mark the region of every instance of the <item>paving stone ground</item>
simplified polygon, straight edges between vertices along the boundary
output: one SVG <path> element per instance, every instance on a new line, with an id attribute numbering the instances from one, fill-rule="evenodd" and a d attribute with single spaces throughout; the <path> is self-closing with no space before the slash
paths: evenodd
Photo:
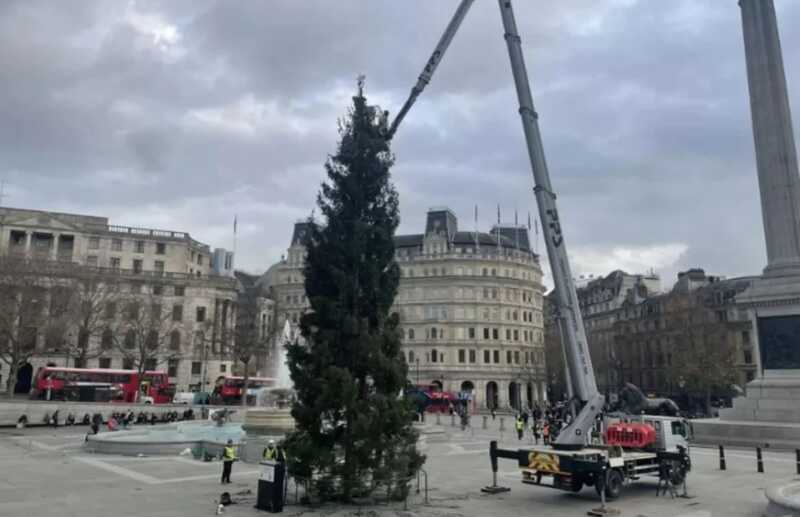
<path id="1" fill-rule="evenodd" d="M 84 427 L 57 429 L 0 429 L 0 517 L 34 516 L 41 517 L 120 517 L 137 516 L 160 517 L 213 515 L 216 499 L 222 490 L 219 481 L 221 466 L 218 462 L 206 463 L 183 457 L 125 457 L 85 453 L 82 449 Z M 462 517 L 537 515 L 545 517 L 583 515 L 600 504 L 593 489 L 587 488 L 576 494 L 522 485 L 516 465 L 500 461 L 499 484 L 511 487 L 511 491 L 501 495 L 484 495 L 479 490 L 491 481 L 488 453 L 488 440 L 499 439 L 503 447 L 515 447 L 520 444 L 510 432 L 499 433 L 498 422 L 490 422 L 487 430 L 477 429 L 465 432 L 449 426 L 449 418 L 444 420 L 446 434 L 424 440 L 421 446 L 429 457 L 425 466 L 429 479 L 429 504 L 424 503 L 422 494 L 411 493 L 407 511 L 403 504 L 350 507 L 331 505 L 313 508 L 292 504 L 292 488 L 286 516 Z M 761 516 L 766 504 L 764 489 L 768 484 L 800 480 L 796 473 L 794 454 L 768 452 L 764 453 L 766 474 L 757 474 L 754 450 L 727 450 L 727 471 L 719 471 L 716 449 L 692 448 L 693 469 L 689 479 L 689 492 L 693 500 L 656 497 L 656 480 L 647 478 L 626 487 L 621 498 L 611 504 L 624 517 L 698 517 Z M 226 488 L 240 504 L 229 507 L 225 514 L 232 517 L 264 515 L 253 508 L 258 474 L 256 465 L 237 463 L 234 468 L 232 485 Z"/>

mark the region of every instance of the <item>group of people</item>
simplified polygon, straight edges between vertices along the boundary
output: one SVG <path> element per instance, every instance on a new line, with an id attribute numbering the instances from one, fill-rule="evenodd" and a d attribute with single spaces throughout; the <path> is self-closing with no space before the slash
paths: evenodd
<path id="1" fill-rule="evenodd" d="M 535 444 L 539 445 L 540 441 L 545 445 L 550 445 L 552 439 L 557 436 L 562 429 L 572 421 L 572 414 L 564 410 L 563 406 L 549 402 L 545 402 L 543 406 L 537 404 L 530 409 L 530 414 L 526 408 L 516 414 L 514 425 L 519 441 L 525 437 L 526 430 L 530 432 Z M 495 415 L 492 411 L 493 419 Z"/>
<path id="2" fill-rule="evenodd" d="M 229 439 L 222 453 L 223 468 L 221 484 L 227 484 L 231 483 L 231 475 L 233 463 L 238 460 L 237 450 L 232 440 Z M 286 464 L 286 455 L 283 449 L 280 445 L 276 444 L 275 440 L 270 439 L 267 446 L 262 450 L 262 459 L 268 461 L 273 461 L 282 464 Z"/>

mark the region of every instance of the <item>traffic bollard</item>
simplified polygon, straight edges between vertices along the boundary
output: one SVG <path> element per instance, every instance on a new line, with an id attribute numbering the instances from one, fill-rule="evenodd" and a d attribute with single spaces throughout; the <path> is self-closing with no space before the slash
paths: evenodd
<path id="1" fill-rule="evenodd" d="M 719 445 L 719 469 L 722 470 L 726 470 L 726 464 L 724 452 L 724 449 L 722 445 Z"/>
<path id="2" fill-rule="evenodd" d="M 436 425 L 441 425 L 441 420 L 440 415 L 441 417 L 440 413 L 437 412 L 436 415 Z"/>
<path id="3" fill-rule="evenodd" d="M 486 430 L 488 427 L 488 418 L 487 416 L 483 416 L 482 419 L 482 429 Z M 798 463 L 798 469 L 800 469 L 800 463 Z M 800 454 L 800 450 L 799 449 L 798 454 Z"/>
<path id="4" fill-rule="evenodd" d="M 757 447 L 756 449 L 757 457 L 757 472 L 760 473 L 764 473 L 763 461 L 762 456 L 762 451 L 761 447 Z"/>
<path id="5" fill-rule="evenodd" d="M 451 426 L 454 427 L 455 427 L 456 424 L 455 419 L 455 414 L 451 414 Z"/>
<path id="6" fill-rule="evenodd" d="M 798 475 L 800 475 L 800 449 L 796 449 L 796 470 Z"/>
<path id="7" fill-rule="evenodd" d="M 500 421 L 499 428 L 500 431 L 504 431 L 505 430 L 504 421 L 504 417 L 500 417 Z"/>

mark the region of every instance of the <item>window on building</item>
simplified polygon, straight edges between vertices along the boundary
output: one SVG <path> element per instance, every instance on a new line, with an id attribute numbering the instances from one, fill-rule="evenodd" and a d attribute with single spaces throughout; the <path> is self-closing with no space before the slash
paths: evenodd
<path id="1" fill-rule="evenodd" d="M 496 268 L 492 268 L 491 271 L 491 276 L 497 276 L 497 272 Z"/>
<path id="2" fill-rule="evenodd" d="M 465 363 L 466 361 L 466 351 L 463 349 L 459 349 L 458 352 L 458 362 L 461 363 Z"/>
<path id="3" fill-rule="evenodd" d="M 197 307 L 196 310 L 196 322 L 204 322 L 206 318 L 206 308 L 204 307 Z"/>
<path id="4" fill-rule="evenodd" d="M 750 381 L 754 380 L 755 376 L 755 372 L 753 371 L 747 371 L 746 374 L 746 382 L 750 382 Z"/>
<path id="5" fill-rule="evenodd" d="M 136 348 L 136 334 L 133 329 L 129 329 L 125 336 L 124 342 L 125 348 L 130 350 Z"/>
<path id="6" fill-rule="evenodd" d="M 94 255 L 88 255 L 86 261 L 87 265 L 93 267 L 97 267 L 98 265 L 98 256 Z"/>
<path id="7" fill-rule="evenodd" d="M 112 239 L 111 247 L 112 251 L 122 251 L 122 243 L 123 243 L 122 239 Z"/>
<path id="8" fill-rule="evenodd" d="M 144 253 L 145 249 L 145 242 L 140 240 L 136 241 L 135 240 L 134 251 L 136 253 Z"/>
<path id="9" fill-rule="evenodd" d="M 191 374 L 194 375 L 200 375 L 202 372 L 202 363 L 198 361 L 193 361 L 191 364 Z"/>
<path id="10" fill-rule="evenodd" d="M 743 331 L 742 334 L 742 345 L 746 345 L 745 346 L 750 344 L 750 332 L 748 331 Z"/>
<path id="11" fill-rule="evenodd" d="M 185 292 L 185 287 L 183 286 L 175 286 L 174 289 L 174 295 L 177 296 L 184 296 Z"/>
<path id="12" fill-rule="evenodd" d="M 415 362 L 415 355 L 413 350 L 409 350 L 408 355 L 408 360 L 409 364 L 411 364 Z"/>
<path id="13" fill-rule="evenodd" d="M 498 350 L 494 350 L 493 353 L 493 361 L 495 364 L 499 364 L 500 362 L 500 354 Z"/>
<path id="14" fill-rule="evenodd" d="M 134 362 L 132 358 L 128 357 L 124 357 L 122 361 L 122 369 L 127 370 L 133 370 L 134 368 Z"/>
<path id="15" fill-rule="evenodd" d="M 491 357 L 490 350 L 484 350 L 483 357 L 484 355 L 483 359 L 484 363 L 489 364 L 491 361 Z"/>
<path id="16" fill-rule="evenodd" d="M 180 350 L 181 344 L 181 336 L 180 331 L 176 329 L 171 332 L 170 337 L 170 349 L 174 351 Z"/>
<path id="17" fill-rule="evenodd" d="M 133 301 L 128 304 L 127 309 L 127 318 L 130 320 L 134 320 L 138 319 L 139 315 L 139 311 L 140 309 L 138 301 Z"/>
<path id="18" fill-rule="evenodd" d="M 476 350 L 469 350 L 469 363 L 476 363 Z"/>
<path id="19" fill-rule="evenodd" d="M 506 329 L 506 340 L 509 341 L 511 340 L 511 329 Z"/>
<path id="20" fill-rule="evenodd" d="M 168 362 L 167 368 L 167 372 L 169 377 L 177 377 L 179 363 L 179 359 L 169 359 Z"/>
<path id="21" fill-rule="evenodd" d="M 752 351 L 748 350 L 744 350 L 744 363 L 747 364 L 752 364 L 753 360 L 752 355 Z"/>
<path id="22" fill-rule="evenodd" d="M 163 273 L 165 269 L 165 265 L 164 261 L 160 261 L 156 260 L 155 262 L 154 260 L 154 270 L 158 273 Z"/>
<path id="23" fill-rule="evenodd" d="M 508 364 L 512 364 L 512 352 L 510 351 L 506 351 L 506 363 Z"/>
<path id="24" fill-rule="evenodd" d="M 484 287 L 483 290 L 483 297 L 484 299 L 488 299 L 489 297 L 489 289 L 488 287 Z"/>
<path id="25" fill-rule="evenodd" d="M 113 269 L 120 269 L 121 265 L 121 259 L 118 257 L 111 257 L 110 260 L 110 268 Z"/>
<path id="26" fill-rule="evenodd" d="M 487 276 L 488 274 L 488 270 L 487 268 L 483 268 L 482 271 L 482 276 Z"/>
<path id="27" fill-rule="evenodd" d="M 159 296 L 163 295 L 164 287 L 160 284 L 156 284 L 152 286 L 152 291 L 153 295 Z"/>
<path id="28" fill-rule="evenodd" d="M 474 327 L 470 327 L 469 329 L 468 327 L 468 335 L 469 339 L 475 339 L 475 329 Z"/>
<path id="29" fill-rule="evenodd" d="M 414 340 L 415 336 L 415 333 L 413 328 L 412 328 L 408 330 L 408 339 L 410 340 Z"/>
<path id="30" fill-rule="evenodd" d="M 197 264 L 199 265 L 203 265 L 203 255 L 199 254 L 197 256 Z"/>
<path id="31" fill-rule="evenodd" d="M 113 346 L 113 334 L 111 328 L 106 328 L 103 332 L 101 338 L 101 348 L 104 350 L 110 350 Z"/>
<path id="32" fill-rule="evenodd" d="M 519 332 L 516 328 L 514 331 L 513 329 L 513 337 L 514 341 L 519 341 Z"/>
<path id="33" fill-rule="evenodd" d="M 112 359 L 110 358 L 101 357 L 98 361 L 98 365 L 100 369 L 110 369 L 112 364 Z"/>
<path id="34" fill-rule="evenodd" d="M 110 301 L 105 304 L 105 319 L 115 319 L 117 310 L 117 305 L 115 301 Z"/>
<path id="35" fill-rule="evenodd" d="M 88 249 L 90 249 L 95 250 L 100 248 L 100 238 L 98 237 L 90 237 L 88 241 Z"/>
<path id="36" fill-rule="evenodd" d="M 160 255 L 164 255 L 166 252 L 166 243 L 161 242 L 157 242 L 156 245 L 156 254 Z"/>
<path id="37" fill-rule="evenodd" d="M 438 362 L 438 353 L 436 349 L 434 349 L 436 348 L 432 349 L 430 357 L 431 358 L 431 362 L 435 363 Z"/>
<path id="38" fill-rule="evenodd" d="M 497 328 L 493 328 L 492 331 L 492 337 L 494 340 L 498 340 L 499 338 L 499 331 Z"/>
<path id="39" fill-rule="evenodd" d="M 141 273 L 143 269 L 143 261 L 140 259 L 133 259 L 133 272 L 136 273 Z"/>
<path id="40" fill-rule="evenodd" d="M 227 365 L 223 363 L 224 364 L 220 364 L 220 372 L 222 373 L 226 373 L 227 369 Z"/>
<path id="41" fill-rule="evenodd" d="M 514 351 L 514 362 L 515 364 L 519 364 L 520 362 L 520 352 L 518 351 Z"/>
<path id="42" fill-rule="evenodd" d="M 485 340 L 488 340 L 490 338 L 489 333 L 490 332 L 489 328 L 485 328 L 487 327 L 483 328 L 483 336 Z"/>

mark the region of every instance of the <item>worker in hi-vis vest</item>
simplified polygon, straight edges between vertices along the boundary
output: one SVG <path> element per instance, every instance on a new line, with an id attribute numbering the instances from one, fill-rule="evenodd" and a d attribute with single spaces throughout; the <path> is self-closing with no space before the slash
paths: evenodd
<path id="1" fill-rule="evenodd" d="M 275 461 L 281 463 L 285 463 L 286 459 L 283 449 L 277 446 L 274 440 L 269 440 L 268 445 L 263 451 L 262 456 L 264 460 L 268 460 Z"/>
<path id="2" fill-rule="evenodd" d="M 233 462 L 237 460 L 236 455 L 236 450 L 233 444 L 233 441 L 229 439 L 223 451 L 223 469 L 221 482 L 222 484 L 231 483 L 230 479 Z"/>

